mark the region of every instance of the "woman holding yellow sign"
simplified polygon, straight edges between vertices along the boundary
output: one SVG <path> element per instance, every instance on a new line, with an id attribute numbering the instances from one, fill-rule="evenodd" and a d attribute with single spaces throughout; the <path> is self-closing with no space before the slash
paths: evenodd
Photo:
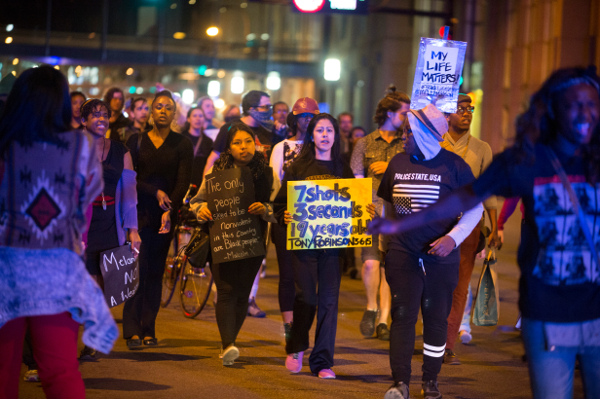
<path id="1" fill-rule="evenodd" d="M 332 370 L 337 323 L 338 301 L 341 278 L 341 262 L 340 251 L 338 248 L 308 249 L 290 251 L 294 270 L 294 275 L 297 288 L 293 310 L 294 320 L 286 347 L 287 356 L 286 368 L 293 373 L 301 372 L 304 351 L 309 348 L 309 331 L 317 312 L 317 326 L 314 346 L 309 360 L 310 370 L 320 378 L 331 379 L 336 377 Z M 322 113 L 315 116 L 309 124 L 301 152 L 288 169 L 274 204 L 278 220 L 281 225 L 286 225 L 295 220 L 287 208 L 288 196 L 288 182 L 310 180 L 324 180 L 346 178 L 354 178 L 352 171 L 347 163 L 341 162 L 340 135 L 337 120 L 328 114 Z"/>

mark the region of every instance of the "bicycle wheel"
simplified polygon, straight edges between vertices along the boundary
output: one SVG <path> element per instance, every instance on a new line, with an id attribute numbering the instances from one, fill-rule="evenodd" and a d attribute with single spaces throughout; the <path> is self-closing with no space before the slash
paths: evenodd
<path id="1" fill-rule="evenodd" d="M 176 286 L 181 268 L 181 257 L 176 255 L 177 253 L 175 252 L 175 256 L 169 255 L 166 262 L 162 282 L 162 286 L 161 299 L 160 306 L 164 308 L 169 304 L 175 291 Z"/>
<path id="2" fill-rule="evenodd" d="M 186 260 L 183 269 L 180 286 L 180 298 L 183 312 L 185 317 L 190 318 L 196 317 L 203 309 L 208 299 L 211 292 L 211 287 L 213 283 L 213 277 L 208 262 L 204 268 L 195 268 Z"/>

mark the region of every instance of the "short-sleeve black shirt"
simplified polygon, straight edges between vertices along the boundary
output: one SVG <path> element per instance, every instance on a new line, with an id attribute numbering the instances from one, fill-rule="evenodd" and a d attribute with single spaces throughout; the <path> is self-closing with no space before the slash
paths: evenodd
<path id="1" fill-rule="evenodd" d="M 391 161 L 382 178 L 377 195 L 384 200 L 392 204 L 396 213 L 399 218 L 424 209 L 463 185 L 473 182 L 474 177 L 469 166 L 458 156 L 446 150 L 442 149 L 432 160 L 423 161 L 404 153 L 397 154 Z M 457 222 L 456 217 L 448 217 L 443 220 L 425 225 L 408 233 L 392 235 L 387 248 L 420 255 L 423 259 L 431 259 L 438 263 L 454 263 L 461 257 L 457 247 L 445 258 L 427 254 L 431 243 L 450 232 Z"/>

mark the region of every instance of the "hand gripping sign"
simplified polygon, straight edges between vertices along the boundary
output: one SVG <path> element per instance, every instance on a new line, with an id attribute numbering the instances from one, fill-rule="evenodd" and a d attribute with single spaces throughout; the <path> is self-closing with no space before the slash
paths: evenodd
<path id="1" fill-rule="evenodd" d="M 467 46 L 466 42 L 427 38 L 421 38 L 411 100 L 411 109 L 421 109 L 430 103 L 434 104 L 442 113 L 456 113 L 457 103 L 462 72 Z"/>
<path id="2" fill-rule="evenodd" d="M 344 179 L 301 181 L 288 182 L 288 210 L 292 215 L 293 221 L 287 225 L 287 238 L 286 249 L 291 250 L 355 247 L 366 247 L 372 245 L 372 237 L 366 233 L 367 225 L 371 219 L 365 208 L 372 201 L 372 186 L 371 177 L 363 179 Z"/>

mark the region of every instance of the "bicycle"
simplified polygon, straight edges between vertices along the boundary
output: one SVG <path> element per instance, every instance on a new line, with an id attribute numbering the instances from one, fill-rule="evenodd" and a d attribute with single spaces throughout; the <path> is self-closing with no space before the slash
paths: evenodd
<path id="1" fill-rule="evenodd" d="M 177 285 L 179 281 L 179 295 L 183 313 L 186 318 L 195 318 L 202 311 L 210 296 L 213 279 L 210 267 L 210 257 L 203 267 L 193 267 L 185 254 L 185 249 L 194 232 L 202 228 L 196 220 L 195 215 L 189 216 L 189 202 L 197 190 L 196 185 L 190 185 L 185 197 L 183 207 L 179 212 L 178 223 L 175 229 L 175 235 L 167 259 L 163 276 L 163 287 L 161 297 L 161 308 L 168 306 L 176 290 Z"/>

